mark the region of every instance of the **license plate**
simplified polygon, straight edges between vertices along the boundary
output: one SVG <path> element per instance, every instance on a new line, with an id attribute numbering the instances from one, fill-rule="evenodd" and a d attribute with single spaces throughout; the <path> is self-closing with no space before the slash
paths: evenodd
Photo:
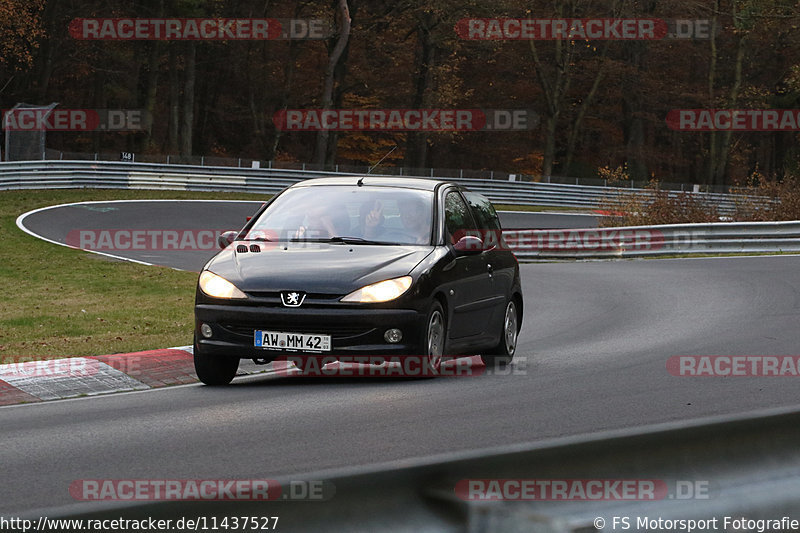
<path id="1" fill-rule="evenodd" d="M 266 349 L 288 351 L 319 352 L 331 351 L 331 336 L 319 334 L 306 334 L 256 330 L 254 333 L 254 347 Z"/>

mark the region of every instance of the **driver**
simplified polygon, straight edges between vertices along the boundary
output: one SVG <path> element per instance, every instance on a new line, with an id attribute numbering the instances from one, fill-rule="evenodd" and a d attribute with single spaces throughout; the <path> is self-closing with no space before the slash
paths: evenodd
<path id="1" fill-rule="evenodd" d="M 295 234 L 295 238 L 330 238 L 342 234 L 343 227 L 348 221 L 344 212 L 337 213 L 331 206 L 322 205 L 313 207 L 307 212 L 305 224 L 300 227 Z"/>

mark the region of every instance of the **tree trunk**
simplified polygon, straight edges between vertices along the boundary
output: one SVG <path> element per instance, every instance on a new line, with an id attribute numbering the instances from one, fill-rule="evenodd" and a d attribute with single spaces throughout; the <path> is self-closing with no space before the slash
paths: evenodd
<path id="1" fill-rule="evenodd" d="M 181 156 L 191 156 L 193 148 L 194 105 L 194 96 L 196 76 L 196 43 L 193 41 L 187 41 L 187 51 L 185 59 L 183 106 L 181 136 Z"/>
<path id="2" fill-rule="evenodd" d="M 605 61 L 610 41 L 606 41 L 600 58 L 601 62 L 597 72 L 592 86 L 589 92 L 583 99 L 579 107 L 578 112 L 571 129 L 567 147 L 564 169 L 564 174 L 570 176 L 575 149 L 577 144 L 577 140 L 580 134 L 585 116 L 598 91 L 601 82 L 605 75 L 606 65 Z"/>
<path id="3" fill-rule="evenodd" d="M 323 110 L 328 110 L 332 108 L 334 93 L 335 71 L 341 57 L 348 43 L 350 32 L 351 22 L 347 0 L 338 0 L 339 20 L 341 26 L 337 40 L 329 56 L 328 62 L 325 73 L 323 90 L 321 102 Z M 317 135 L 314 159 L 315 163 L 322 166 L 326 164 L 326 158 L 328 150 L 328 146 L 329 132 L 323 129 Z"/>
<path id="4" fill-rule="evenodd" d="M 292 95 L 295 65 L 299 52 L 298 40 L 292 40 L 289 44 L 289 57 L 284 66 L 283 89 L 280 102 L 278 109 L 285 112 L 288 108 L 290 96 Z M 265 155 L 268 160 L 274 159 L 278 151 L 280 141 L 284 132 L 275 128 L 273 122 L 274 134 L 274 138 Z"/>
<path id="5" fill-rule="evenodd" d="M 717 54 L 716 29 L 718 24 L 719 0 L 714 1 L 714 14 L 712 18 L 709 46 L 710 45 L 709 71 L 707 84 L 708 88 L 708 105 L 710 109 L 716 108 L 715 85 L 716 76 Z M 715 166 L 717 159 L 717 132 L 711 132 L 709 136 L 709 148 L 708 169 L 705 181 L 706 185 L 713 185 L 716 173 Z"/>
<path id="6" fill-rule="evenodd" d="M 180 95 L 179 82 L 177 63 L 176 43 L 169 43 L 169 102 L 168 135 L 167 149 L 169 154 L 176 155 L 179 149 L 179 142 L 178 138 L 179 132 L 179 99 Z"/>
<path id="7" fill-rule="evenodd" d="M 713 169 L 712 180 L 712 185 L 725 187 L 727 184 L 727 176 L 726 174 L 730 150 L 732 132 L 730 129 L 719 133 L 719 138 L 716 155 L 716 160 L 712 164 Z M 735 63 L 734 76 L 734 80 L 729 95 L 729 108 L 735 109 L 737 104 L 742 82 L 742 68 L 745 55 L 745 47 L 746 36 L 742 35 L 739 39 Z"/>
<path id="8" fill-rule="evenodd" d="M 163 50 L 163 44 L 159 41 L 150 42 L 150 47 L 147 65 L 147 77 L 142 108 L 144 110 L 143 125 L 145 129 L 140 139 L 139 148 L 140 151 L 147 151 L 154 148 L 153 132 L 152 130 L 157 100 L 158 79 L 159 75 L 161 54 Z M 163 17 L 164 11 L 164 0 L 160 0 L 157 13 L 159 17 Z"/>
<path id="9" fill-rule="evenodd" d="M 419 15 L 416 29 L 420 46 L 416 59 L 417 65 L 415 83 L 415 90 L 412 104 L 412 108 L 419 109 L 428 107 L 429 100 L 427 96 L 432 77 L 436 56 L 436 48 L 431 31 L 438 23 L 430 12 L 424 12 Z M 428 134 L 424 132 L 408 132 L 406 139 L 406 150 L 404 160 L 404 166 L 410 168 L 422 168 L 426 167 L 428 143 Z"/>
<path id="10" fill-rule="evenodd" d="M 43 25 L 46 29 L 46 39 L 44 39 L 42 46 L 42 54 L 43 60 L 39 80 L 38 94 L 42 104 L 46 99 L 50 81 L 54 67 L 54 60 L 55 52 L 58 46 L 54 36 L 56 25 L 55 21 L 56 15 L 56 2 L 46 2 L 43 14 Z"/>
<path id="11" fill-rule="evenodd" d="M 568 92 L 571 80 L 573 58 L 575 45 L 568 41 L 554 40 L 554 55 L 555 73 L 552 82 L 547 76 L 539 56 L 535 40 L 529 40 L 537 78 L 542 89 L 545 99 L 545 137 L 542 170 L 542 177 L 551 177 L 555 161 L 556 133 L 564 96 Z M 563 18 L 564 10 L 563 4 L 558 4 L 556 17 Z"/>
<path id="12" fill-rule="evenodd" d="M 645 140 L 644 136 L 643 103 L 643 95 L 636 83 L 636 77 L 642 74 L 642 65 L 647 62 L 644 58 L 647 46 L 647 42 L 633 42 L 628 44 L 626 58 L 633 74 L 632 79 L 628 80 L 628 88 L 622 93 L 622 103 L 624 127 L 625 157 L 631 179 L 638 180 L 648 180 L 648 170 L 643 148 Z"/>
<path id="13" fill-rule="evenodd" d="M 152 126 L 157 102 L 158 74 L 162 47 L 159 41 L 152 42 L 148 61 L 147 80 L 143 103 L 144 117 L 145 122 L 143 125 L 145 129 L 140 142 L 140 151 L 148 151 L 154 147 Z"/>

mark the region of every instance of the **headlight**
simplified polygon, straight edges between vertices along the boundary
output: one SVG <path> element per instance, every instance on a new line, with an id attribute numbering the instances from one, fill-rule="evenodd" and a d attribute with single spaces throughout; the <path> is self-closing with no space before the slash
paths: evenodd
<path id="1" fill-rule="evenodd" d="M 396 299 L 409 289 L 412 283 L 411 275 L 383 281 L 363 287 L 349 294 L 341 299 L 342 302 L 375 303 L 390 301 Z"/>
<path id="2" fill-rule="evenodd" d="M 233 284 L 227 280 L 207 270 L 201 273 L 199 280 L 200 289 L 207 295 L 215 298 L 234 299 L 243 299 L 248 297 Z"/>

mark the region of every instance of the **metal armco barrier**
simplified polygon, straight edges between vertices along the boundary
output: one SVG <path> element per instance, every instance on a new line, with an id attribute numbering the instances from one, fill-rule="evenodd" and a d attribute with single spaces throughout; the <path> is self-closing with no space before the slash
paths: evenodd
<path id="1" fill-rule="evenodd" d="M 677 254 L 764 253 L 800 253 L 800 221 L 783 222 L 741 222 L 581 229 L 547 230 L 504 230 L 501 240 L 490 234 L 483 236 L 487 245 L 496 244 L 490 240 L 495 239 L 498 245 L 512 250 L 519 259 L 540 259 L 627 258 Z"/>
<path id="2" fill-rule="evenodd" d="M 277 480 L 285 487 L 291 480 L 324 481 L 335 489 L 333 496 L 323 501 L 210 502 L 206 501 L 130 502 L 125 505 L 104 501 L 81 504 L 69 510 L 61 508 L 45 516 L 101 519 L 123 517 L 127 519 L 196 517 L 279 516 L 279 531 L 423 531 L 480 533 L 626 531 L 613 517 L 629 517 L 631 531 L 689 531 L 685 528 L 637 527 L 637 520 L 718 520 L 716 528 L 697 528 L 693 531 L 758 531 L 757 527 L 722 527 L 725 519 L 767 520 L 800 519 L 800 412 L 785 410 L 773 411 L 666 424 L 501 448 L 450 453 L 446 456 L 406 460 L 383 465 L 314 473 Z M 580 480 L 584 486 L 599 482 L 610 488 L 600 496 L 577 493 L 558 501 L 545 501 L 537 484 L 534 491 L 469 492 L 462 489 L 474 480 L 483 480 L 486 488 L 493 479 L 551 483 Z M 653 483 L 659 490 L 627 496 L 621 487 L 623 482 Z M 495 496 L 506 501 L 484 500 L 484 496 Z M 761 530 L 789 530 L 775 527 Z"/>
<path id="3" fill-rule="evenodd" d="M 294 183 L 309 178 L 342 176 L 356 174 L 278 169 L 174 165 L 104 161 L 50 161 L 0 162 L 0 189 L 49 188 L 134 188 L 248 192 L 258 192 L 273 194 Z M 458 178 L 441 178 L 461 183 L 475 191 L 484 194 L 496 203 L 560 207 L 597 208 L 604 198 L 632 193 L 653 194 L 648 189 L 618 188 L 608 187 Z M 715 204 L 721 214 L 729 214 L 735 207 L 736 195 L 717 193 L 686 193 L 695 195 L 707 202 Z"/>
<path id="4" fill-rule="evenodd" d="M 522 260 L 550 259 L 617 258 L 680 254 L 800 252 L 800 222 L 760 222 L 756 223 L 716 223 L 577 230 L 533 230 L 507 231 L 504 243 Z M 274 194 L 303 179 L 349 175 L 339 173 L 277 169 L 258 169 L 227 167 L 190 166 L 100 161 L 31 161 L 0 163 L 0 189 L 67 188 L 102 188 L 225 191 Z M 653 194 L 647 190 L 521 182 L 510 182 L 470 179 L 451 179 L 487 196 L 494 202 L 524 205 L 596 208 L 603 197 L 634 192 Z M 720 213 L 734 210 L 735 195 L 712 193 L 691 193 L 717 205 Z"/>

